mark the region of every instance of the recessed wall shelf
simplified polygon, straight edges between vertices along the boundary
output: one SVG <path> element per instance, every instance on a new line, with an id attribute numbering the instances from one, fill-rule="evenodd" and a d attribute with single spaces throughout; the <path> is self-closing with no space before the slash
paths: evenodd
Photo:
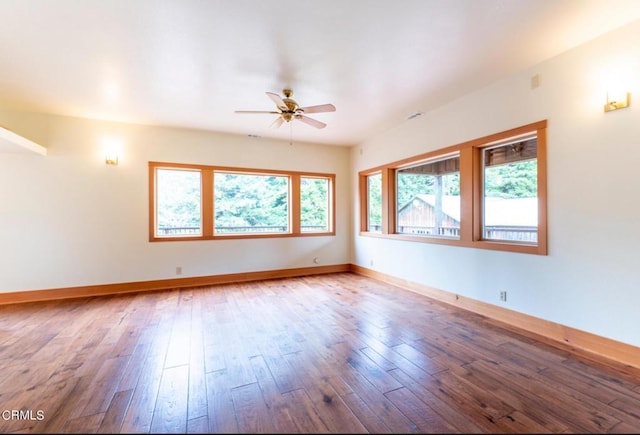
<path id="1" fill-rule="evenodd" d="M 47 154 L 47 149 L 44 147 L 9 130 L 0 126 L 0 153 L 35 153 L 43 156 Z"/>

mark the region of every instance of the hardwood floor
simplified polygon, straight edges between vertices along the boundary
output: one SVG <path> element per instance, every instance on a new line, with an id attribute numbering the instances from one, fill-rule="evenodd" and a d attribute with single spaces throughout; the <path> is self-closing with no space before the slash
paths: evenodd
<path id="1" fill-rule="evenodd" d="M 210 432 L 353 433 L 357 432 L 560 433 L 640 432 L 640 370 L 586 358 L 506 329 L 488 319 L 354 273 L 337 274 L 191 289 L 0 306 L 0 433 L 199 433 Z"/>

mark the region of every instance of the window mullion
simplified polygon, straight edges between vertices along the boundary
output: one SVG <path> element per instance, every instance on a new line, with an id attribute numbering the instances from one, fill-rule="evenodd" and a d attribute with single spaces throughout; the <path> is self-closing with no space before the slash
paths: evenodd
<path id="1" fill-rule="evenodd" d="M 214 229 L 214 190 L 213 171 L 204 169 L 201 171 L 202 183 L 202 190 L 201 207 L 202 213 L 203 237 L 208 238 L 213 237 Z"/>
<path id="2" fill-rule="evenodd" d="M 383 234 L 392 234 L 396 232 L 396 214 L 395 199 L 396 193 L 395 189 L 396 183 L 395 176 L 395 172 L 393 168 L 385 168 L 382 172 L 382 209 L 383 207 L 382 216 L 382 230 Z"/>
<path id="3" fill-rule="evenodd" d="M 464 242 L 469 242 L 473 240 L 474 234 L 474 224 L 475 220 L 474 216 L 475 210 L 474 206 L 475 202 L 474 179 L 476 172 L 474 169 L 474 162 L 476 151 L 473 147 L 468 147 L 460 151 L 460 240 Z"/>
<path id="4" fill-rule="evenodd" d="M 290 197 L 289 202 L 291 233 L 294 234 L 301 234 L 301 191 L 300 186 L 301 182 L 301 178 L 299 174 L 292 174 L 289 178 Z"/>
<path id="5" fill-rule="evenodd" d="M 388 182 L 389 182 L 388 171 L 383 169 L 381 172 L 381 189 L 380 187 L 381 195 L 381 234 L 389 234 L 389 222 L 388 215 L 389 205 Z"/>
<path id="6" fill-rule="evenodd" d="M 472 214 L 473 218 L 472 225 L 472 238 L 473 242 L 482 240 L 483 204 L 483 198 L 484 186 L 483 181 L 482 152 L 479 147 L 472 147 L 472 190 L 473 194 L 472 201 Z"/>

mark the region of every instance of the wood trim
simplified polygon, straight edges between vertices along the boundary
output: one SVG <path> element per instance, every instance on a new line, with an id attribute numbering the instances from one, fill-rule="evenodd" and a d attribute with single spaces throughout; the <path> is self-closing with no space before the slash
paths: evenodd
<path id="1" fill-rule="evenodd" d="M 477 220 L 474 214 L 475 210 L 474 205 L 474 190 L 475 180 L 473 179 L 474 173 L 474 157 L 475 153 L 473 148 L 466 148 L 461 150 L 459 155 L 460 161 L 460 196 L 461 200 L 460 223 L 460 241 L 470 243 L 473 239 L 473 225 Z"/>
<path id="2" fill-rule="evenodd" d="M 395 215 L 395 178 L 394 170 L 390 168 L 387 168 L 382 171 L 382 184 L 381 188 L 382 198 L 382 215 L 381 230 L 383 234 L 391 234 L 395 233 L 396 226 L 395 224 L 396 220 Z"/>
<path id="3" fill-rule="evenodd" d="M 557 323 L 549 321 L 463 296 L 372 270 L 352 263 L 351 271 L 355 273 L 375 279 L 415 292 L 439 301 L 485 316 L 490 319 L 522 332 L 533 334 L 535 338 L 566 349 L 599 359 L 610 360 L 640 368 L 640 347 L 631 345 Z"/>
<path id="4" fill-rule="evenodd" d="M 389 172 L 387 168 L 381 171 L 381 228 L 381 234 L 389 234 L 389 219 L 388 221 L 389 213 L 389 184 L 388 186 L 389 177 L 388 176 Z M 369 199 L 369 195 L 367 198 Z"/>
<path id="5" fill-rule="evenodd" d="M 538 191 L 538 240 L 537 244 L 538 250 L 538 254 L 548 255 L 547 232 L 547 206 L 548 202 L 547 193 L 547 128 L 542 128 L 537 131 L 537 157 L 538 183 L 537 187 Z"/>
<path id="6" fill-rule="evenodd" d="M 177 288 L 182 288 L 208 286 L 223 284 L 305 276 L 345 272 L 350 271 L 350 264 L 331 265 L 283 269 L 204 276 L 166 279 L 135 282 L 93 285 L 85 286 L 4 293 L 0 293 L 0 305 L 66 299 L 82 297 L 88 297 L 162 290 Z"/>
<path id="7" fill-rule="evenodd" d="M 482 238 L 482 218 L 483 212 L 482 197 L 482 193 L 484 189 L 482 172 L 481 167 L 481 150 L 476 147 L 469 147 L 472 167 L 467 169 L 471 177 L 472 182 L 471 187 L 472 219 L 472 236 L 469 240 L 472 242 L 479 242 Z"/>
<path id="8" fill-rule="evenodd" d="M 451 238 L 432 236 L 425 236 L 406 234 L 388 234 L 362 231 L 357 234 L 364 237 L 374 237 L 395 240 L 400 240 L 412 242 L 433 244 L 454 246 L 468 248 L 472 248 L 503 251 L 516 253 L 529 254 L 546 255 L 546 251 L 542 252 L 538 246 L 524 243 L 503 241 L 492 241 L 486 240 L 468 241 L 456 238 Z"/>
<path id="9" fill-rule="evenodd" d="M 214 186 L 214 182 L 213 171 L 201 171 L 201 196 L 202 233 L 203 237 L 214 237 L 214 217 L 213 208 Z"/>
<path id="10" fill-rule="evenodd" d="M 358 192 L 359 196 L 357 199 L 358 208 L 359 212 L 359 229 L 360 233 L 367 232 L 368 230 L 367 201 L 368 203 L 367 190 L 367 175 L 360 173 L 358 176 Z"/>
<path id="11" fill-rule="evenodd" d="M 290 196 L 289 202 L 291 209 L 289 215 L 289 227 L 292 233 L 297 234 L 301 234 L 301 203 L 300 205 L 301 197 L 301 179 L 299 174 L 291 174 L 289 178 Z"/>
<path id="12" fill-rule="evenodd" d="M 329 190 L 328 194 L 330 197 L 330 208 L 331 206 L 330 212 L 329 219 L 330 217 L 329 227 L 330 233 L 335 236 L 336 230 L 337 209 L 336 202 L 337 201 L 336 194 L 336 176 L 332 174 L 329 178 L 329 187 L 328 185 Z"/>
<path id="13" fill-rule="evenodd" d="M 386 206 L 388 199 L 388 184 L 389 176 L 388 178 L 389 169 L 383 166 L 382 169 L 376 169 L 359 172 L 359 196 L 358 201 L 360 213 L 360 233 L 369 235 L 378 236 L 381 234 L 387 234 L 388 222 L 388 215 L 384 211 L 389 209 Z M 369 187 L 368 180 L 370 176 L 378 175 L 379 174 L 381 178 L 381 191 L 382 201 L 381 206 L 382 210 L 381 221 L 381 232 L 369 232 Z"/>
<path id="14" fill-rule="evenodd" d="M 401 169 L 404 167 L 409 167 L 431 159 L 445 157 L 452 155 L 455 156 L 455 154 L 463 149 L 467 145 L 464 143 L 449 146 L 414 156 L 402 159 L 384 166 L 382 168 L 390 167 L 394 169 Z"/>
<path id="15" fill-rule="evenodd" d="M 155 182 L 156 174 L 156 169 L 150 165 L 148 173 L 148 190 L 149 194 L 148 199 L 148 240 L 153 241 L 155 237 L 155 205 L 157 201 L 156 196 Z"/>
<path id="16" fill-rule="evenodd" d="M 149 161 L 148 163 L 150 167 L 157 167 L 169 169 L 174 169 L 178 168 L 189 169 L 208 170 L 222 172 L 238 173 L 250 175 L 277 175 L 286 176 L 294 174 L 302 176 L 321 177 L 330 177 L 335 174 L 314 172 L 300 171 L 256 168 L 234 167 L 209 165 L 191 164 Z"/>
<path id="17" fill-rule="evenodd" d="M 471 140 L 458 145 L 462 147 L 485 147 L 499 144 L 506 140 L 510 140 L 516 137 L 527 135 L 546 128 L 547 126 L 547 120 L 543 120 L 497 133 Z"/>

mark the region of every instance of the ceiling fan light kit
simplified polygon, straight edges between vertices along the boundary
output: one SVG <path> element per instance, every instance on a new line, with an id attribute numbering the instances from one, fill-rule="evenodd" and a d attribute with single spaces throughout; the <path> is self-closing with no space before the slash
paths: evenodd
<path id="1" fill-rule="evenodd" d="M 267 96 L 272 100 L 279 111 L 269 111 L 241 110 L 235 111 L 235 113 L 250 114 L 276 114 L 280 116 L 270 125 L 274 128 L 278 128 L 285 122 L 290 122 L 295 119 L 319 129 L 326 127 L 325 123 L 306 116 L 307 113 L 314 113 L 333 112 L 336 110 L 334 105 L 330 104 L 326 104 L 302 107 L 297 102 L 291 98 L 294 92 L 290 89 L 284 89 L 282 93 L 284 97 L 272 92 L 266 92 Z"/>

